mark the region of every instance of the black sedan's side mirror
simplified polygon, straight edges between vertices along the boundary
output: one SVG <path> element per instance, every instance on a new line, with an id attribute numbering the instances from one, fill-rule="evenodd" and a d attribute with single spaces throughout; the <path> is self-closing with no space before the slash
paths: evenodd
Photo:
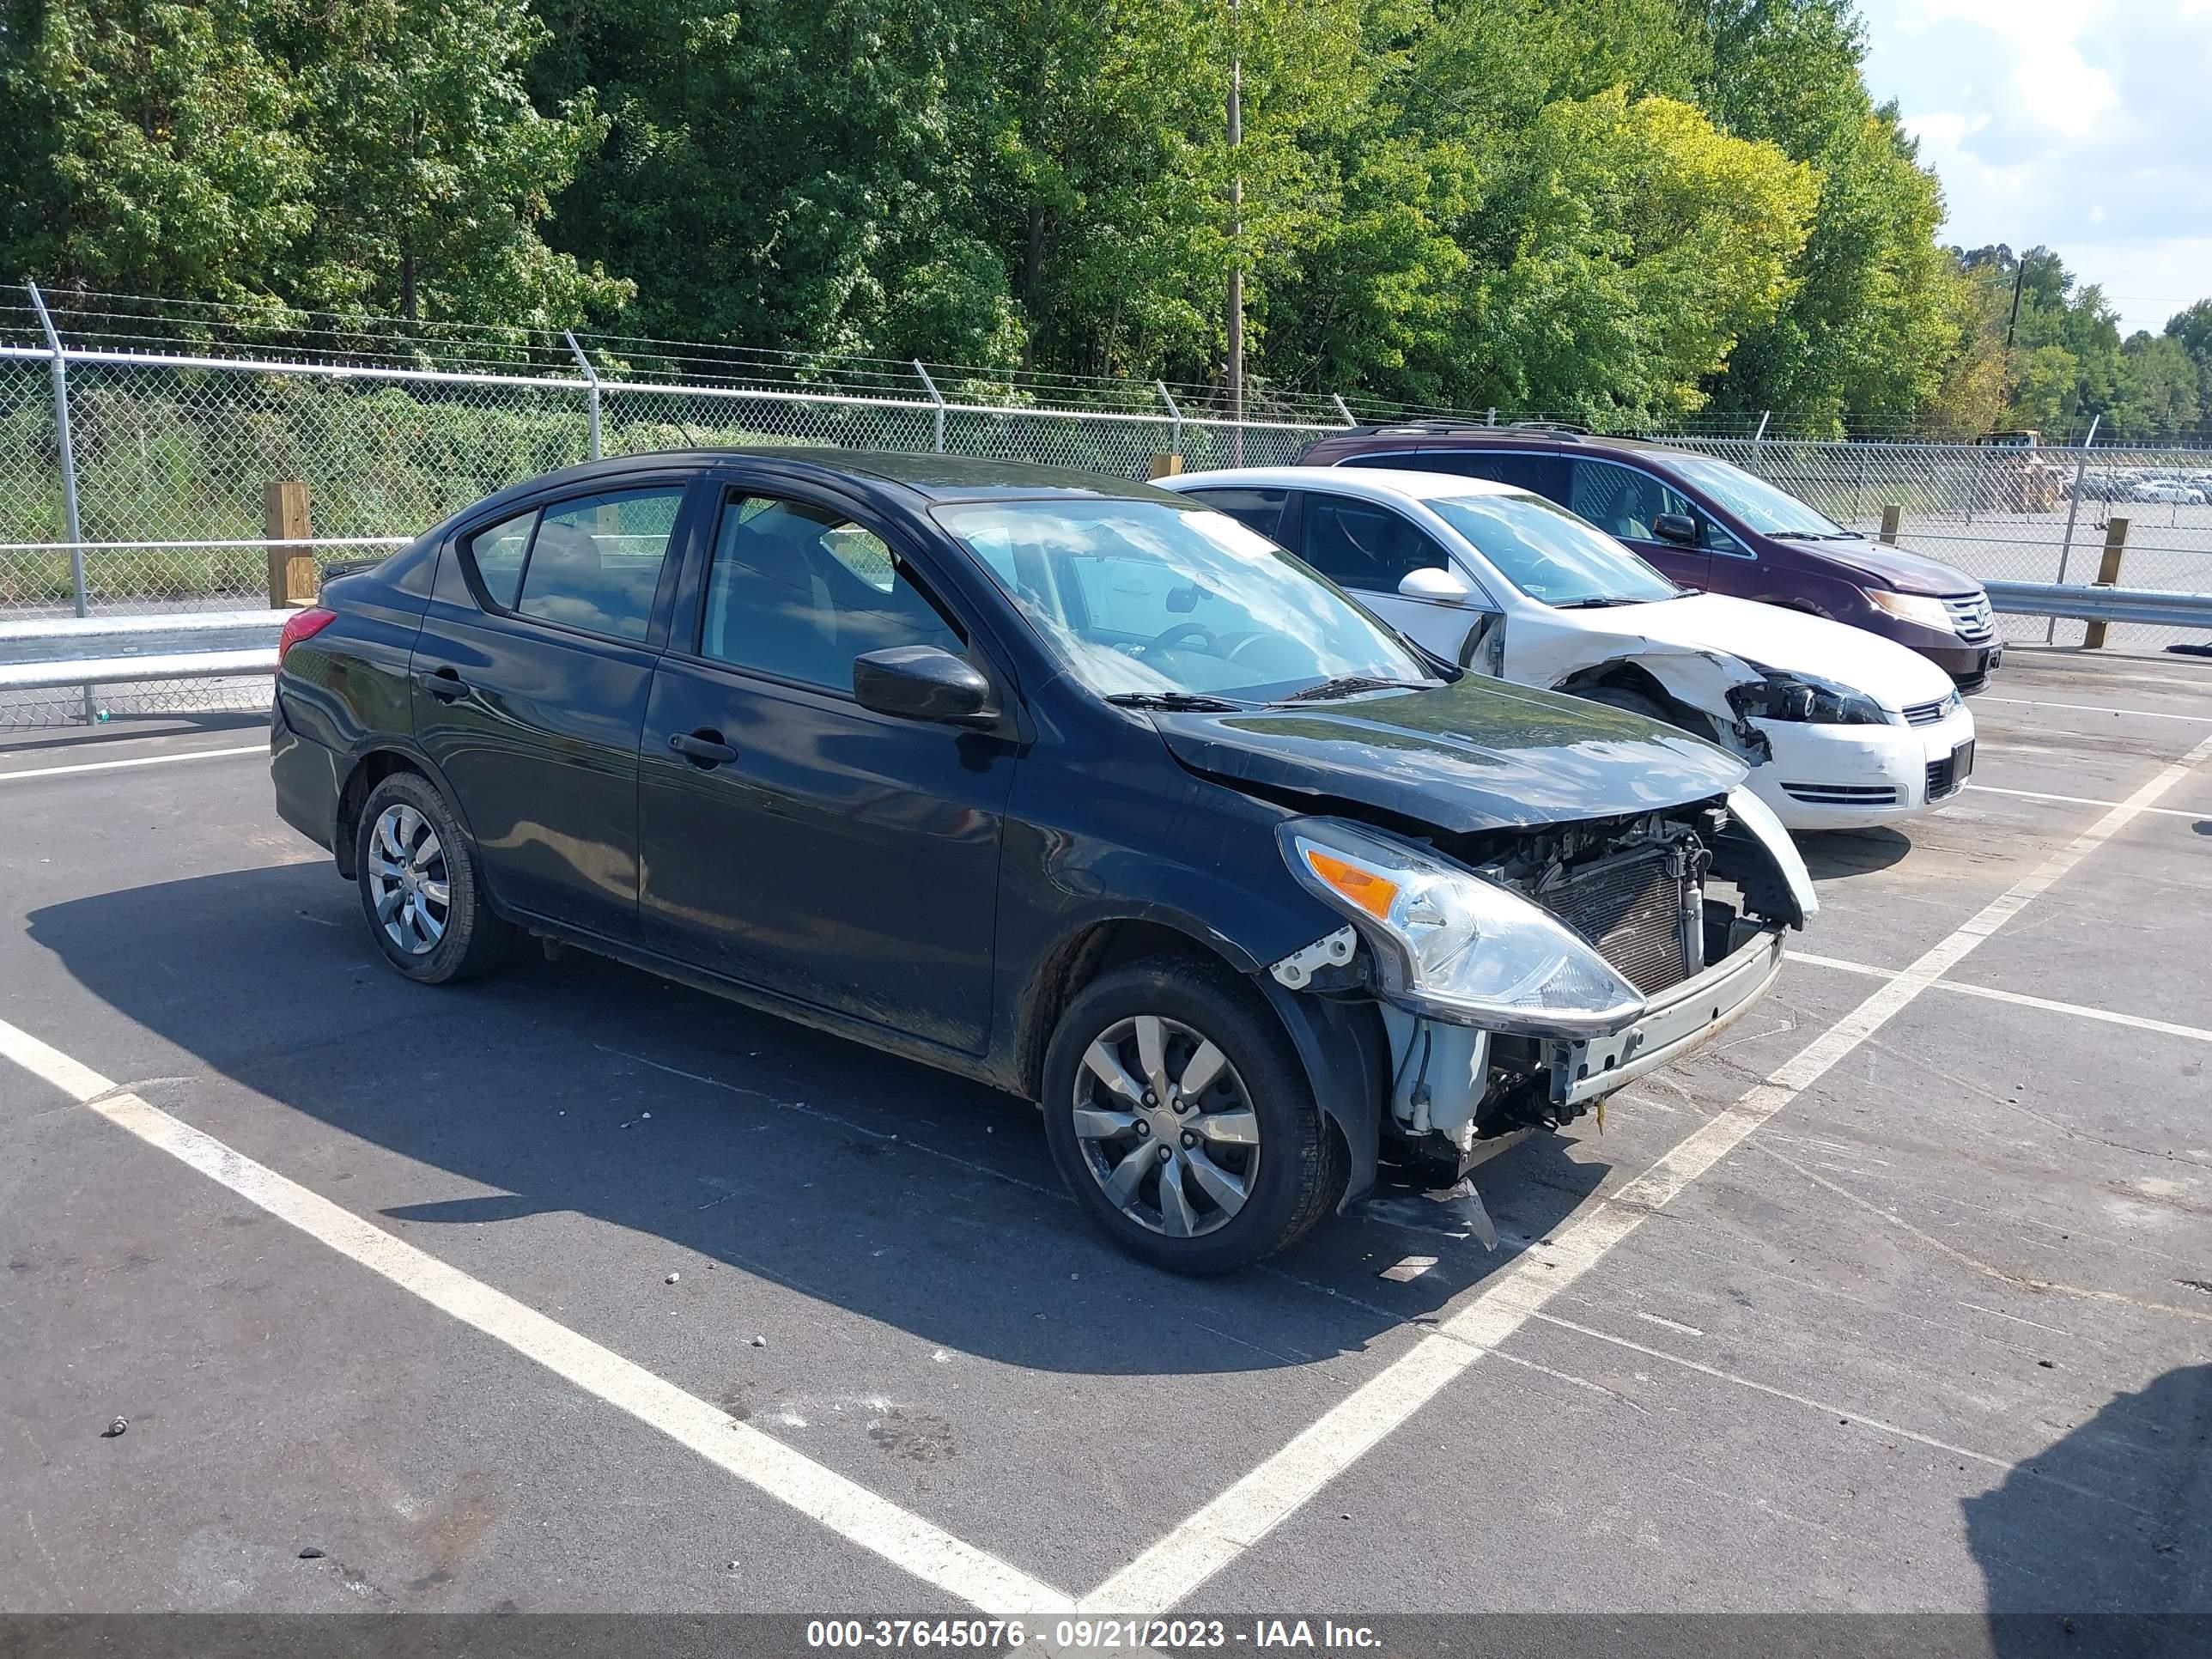
<path id="1" fill-rule="evenodd" d="M 957 655 L 937 647 L 916 645 L 886 648 L 859 656 L 854 663 L 854 690 L 860 705 L 874 712 L 904 719 L 963 725 L 988 725 L 996 720 L 990 684 L 980 672 Z"/>
<path id="2" fill-rule="evenodd" d="M 1652 523 L 1653 535 L 1656 539 L 1684 546 L 1694 546 L 1698 539 L 1698 529 L 1697 520 L 1688 514 L 1662 514 L 1656 516 Z"/>

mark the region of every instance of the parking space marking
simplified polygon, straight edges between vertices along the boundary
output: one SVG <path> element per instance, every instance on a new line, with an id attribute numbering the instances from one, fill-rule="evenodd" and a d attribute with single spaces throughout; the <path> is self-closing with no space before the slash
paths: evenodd
<path id="1" fill-rule="evenodd" d="M 174 763 L 269 753 L 266 742 L 254 744 L 17 770 L 0 772 L 0 782 L 81 773 L 94 773 Z"/>
<path id="2" fill-rule="evenodd" d="M 1405 1353 L 1083 1599 L 1085 1613 L 1165 1614 L 1279 1526 L 1484 1355 L 1497 1348 L 1643 1224 L 1822 1077 L 2014 916 L 2212 755 L 2210 738 L 2157 775 L 1880 988 L 1740 1100 L 1689 1135 L 1639 1176 L 1549 1240 L 1536 1243 Z"/>
<path id="3" fill-rule="evenodd" d="M 2092 806 L 2109 809 L 2122 804 L 2109 800 L 1971 783 L 1966 786 L 1966 790 L 2034 800 Z M 2207 813 L 2190 810 L 2163 807 L 2148 807 L 2142 809 L 2143 813 L 2190 819 L 2203 819 Z"/>
<path id="4" fill-rule="evenodd" d="M 1968 996 L 2156 1032 L 2212 1043 L 2212 1030 L 1946 979 L 1936 981 L 1936 988 Z M 1792 951 L 1788 959 L 1843 972 L 1887 979 L 1892 970 L 1856 962 Z"/>
<path id="5" fill-rule="evenodd" d="M 2212 724 L 2212 715 L 2119 708 L 2097 705 L 2083 705 L 2034 699 L 1995 698 L 1984 693 L 1977 697 L 1976 702 L 2044 708 L 2068 709 L 2081 712 L 2094 712 L 2124 716 L 2160 719 Z"/>
<path id="6" fill-rule="evenodd" d="M 1073 1598 L 811 1460 L 784 1443 L 246 1157 L 21 1030 L 0 1020 L 0 1054 L 106 1120 L 392 1283 L 666 1436 L 756 1488 L 922 1580 L 991 1614 L 1048 1613 L 1066 1609 Z"/>

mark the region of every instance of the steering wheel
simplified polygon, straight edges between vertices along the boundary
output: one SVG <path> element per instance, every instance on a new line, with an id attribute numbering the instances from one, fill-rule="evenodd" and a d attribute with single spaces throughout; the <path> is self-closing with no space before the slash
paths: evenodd
<path id="1" fill-rule="evenodd" d="M 1147 643 L 1143 649 L 1149 652 L 1164 648 L 1187 635 L 1196 635 L 1203 649 L 1212 650 L 1216 639 L 1211 629 L 1194 622 L 1184 622 L 1171 626 Z"/>

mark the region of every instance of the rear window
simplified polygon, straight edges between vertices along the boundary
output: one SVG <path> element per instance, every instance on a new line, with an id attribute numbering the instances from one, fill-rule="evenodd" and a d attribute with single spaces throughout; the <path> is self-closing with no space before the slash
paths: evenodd
<path id="1" fill-rule="evenodd" d="M 537 514 L 535 508 L 481 530 L 469 539 L 469 555 L 486 592 L 495 604 L 504 609 L 513 608 Z"/>
<path id="2" fill-rule="evenodd" d="M 566 501 L 545 512 L 529 549 L 515 609 L 520 614 L 621 639 L 641 640 L 646 636 L 670 538 L 684 494 L 681 487 L 606 494 Z"/>

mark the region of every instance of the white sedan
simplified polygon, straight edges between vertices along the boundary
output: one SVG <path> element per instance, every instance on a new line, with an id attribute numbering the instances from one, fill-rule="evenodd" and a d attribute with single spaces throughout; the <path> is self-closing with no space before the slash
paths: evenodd
<path id="1" fill-rule="evenodd" d="M 1881 825 L 1924 811 L 1962 787 L 1973 763 L 1975 724 L 1946 673 L 1913 651 L 1859 629 L 1778 607 L 1681 588 L 1588 521 L 1540 497 L 1486 480 L 1411 471 L 1285 467 L 1188 473 L 1157 482 L 1233 515 L 1294 552 L 1437 655 L 1516 683 L 1555 689 L 1656 717 L 1723 745 L 1751 764 L 1750 786 L 1793 830 L 1819 830 Z"/>

